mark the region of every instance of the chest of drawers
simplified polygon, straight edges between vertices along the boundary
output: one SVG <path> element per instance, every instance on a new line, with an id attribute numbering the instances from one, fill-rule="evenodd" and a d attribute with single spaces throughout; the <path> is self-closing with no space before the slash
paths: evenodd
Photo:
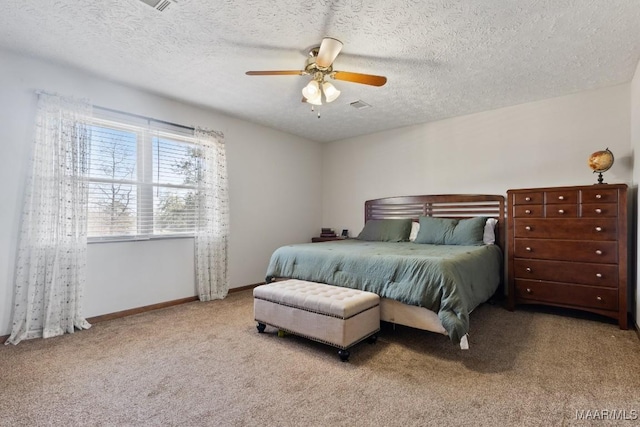
<path id="1" fill-rule="evenodd" d="M 512 311 L 517 304 L 544 304 L 590 311 L 616 319 L 621 329 L 627 329 L 627 186 L 623 184 L 519 189 L 508 190 L 508 306 Z"/>

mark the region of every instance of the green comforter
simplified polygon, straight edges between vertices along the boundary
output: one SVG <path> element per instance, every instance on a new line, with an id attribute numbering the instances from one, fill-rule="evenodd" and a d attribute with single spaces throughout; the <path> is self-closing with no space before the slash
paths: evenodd
<path id="1" fill-rule="evenodd" d="M 469 330 L 469 313 L 477 306 L 491 297 L 500 284 L 503 254 L 497 245 L 472 246 L 436 245 L 409 243 L 374 242 L 355 240 L 290 245 L 279 248 L 272 255 L 267 272 L 267 282 L 279 277 L 306 280 L 374 292 L 382 297 L 429 309 L 437 313 L 441 322 L 453 342 L 458 343 Z"/>

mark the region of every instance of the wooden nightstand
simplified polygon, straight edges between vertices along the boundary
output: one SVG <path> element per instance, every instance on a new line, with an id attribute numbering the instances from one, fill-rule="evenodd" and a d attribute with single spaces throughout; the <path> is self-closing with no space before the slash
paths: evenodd
<path id="1" fill-rule="evenodd" d="M 312 240 L 313 243 L 322 242 L 332 241 L 339 240 L 344 240 L 347 238 L 340 236 L 334 236 L 330 237 L 313 237 Z"/>

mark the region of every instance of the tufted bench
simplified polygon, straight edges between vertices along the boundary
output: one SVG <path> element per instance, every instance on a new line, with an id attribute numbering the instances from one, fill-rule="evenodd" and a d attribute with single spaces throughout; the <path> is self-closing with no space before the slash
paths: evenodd
<path id="1" fill-rule="evenodd" d="M 254 303 L 254 317 L 258 324 L 257 328 L 260 333 L 264 332 L 266 325 L 270 325 L 276 328 L 339 348 L 338 353 L 342 361 L 347 361 L 350 354 L 347 349 L 357 343 L 368 338 L 375 343 L 377 333 L 380 329 L 380 319 L 379 296 L 373 293 L 319 283 L 290 279 L 259 286 L 253 289 Z"/>

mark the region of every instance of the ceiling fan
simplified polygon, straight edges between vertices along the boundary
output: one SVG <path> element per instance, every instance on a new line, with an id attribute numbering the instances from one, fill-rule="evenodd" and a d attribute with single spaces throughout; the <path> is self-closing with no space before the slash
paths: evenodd
<path id="1" fill-rule="evenodd" d="M 382 86 L 387 82 L 387 77 L 374 75 L 342 71 L 335 71 L 332 64 L 342 49 L 343 43 L 335 38 L 324 37 L 319 47 L 311 48 L 303 70 L 246 71 L 246 75 L 311 75 L 312 79 L 302 90 L 303 97 L 302 101 L 315 105 L 322 105 L 322 98 L 323 94 L 326 102 L 331 102 L 338 98 L 341 92 L 330 83 L 325 80 L 327 78 L 375 86 Z"/>

